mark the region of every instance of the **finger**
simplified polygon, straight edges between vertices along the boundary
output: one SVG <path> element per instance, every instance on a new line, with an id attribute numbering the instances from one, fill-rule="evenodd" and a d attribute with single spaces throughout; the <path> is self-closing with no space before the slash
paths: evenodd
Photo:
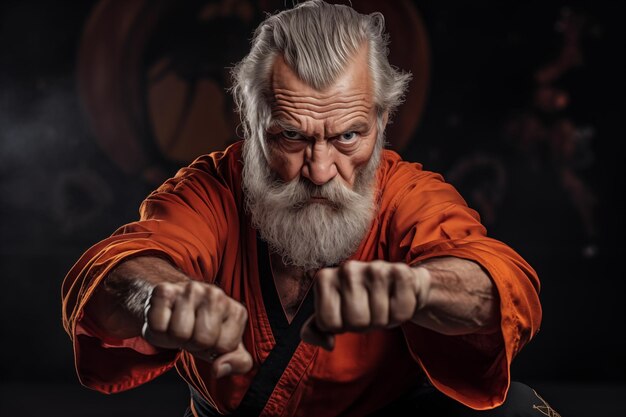
<path id="1" fill-rule="evenodd" d="M 252 369 L 253 363 L 250 353 L 245 349 L 244 344 L 240 342 L 235 350 L 226 353 L 216 358 L 213 363 L 212 368 L 216 378 L 224 377 L 233 373 L 240 374 L 246 373 Z"/>
<path id="2" fill-rule="evenodd" d="M 174 286 L 166 284 L 159 284 L 153 289 L 151 297 L 146 308 L 146 321 L 148 322 L 150 330 L 154 332 L 166 332 L 170 321 L 172 309 L 178 293 Z"/>
<path id="3" fill-rule="evenodd" d="M 145 339 L 150 343 L 155 346 L 167 348 L 178 348 L 171 342 L 167 332 L 169 325 L 175 300 L 178 292 L 174 285 L 166 284 L 160 284 L 154 287 L 149 303 L 146 308 L 146 317 L 142 333 Z"/>
<path id="4" fill-rule="evenodd" d="M 321 331 L 316 324 L 315 317 L 311 316 L 304 324 L 301 330 L 301 339 L 305 342 L 317 346 L 321 347 L 328 351 L 332 351 L 334 349 L 335 339 L 334 335 L 331 333 Z"/>
<path id="5" fill-rule="evenodd" d="M 369 304 L 369 297 L 368 290 L 365 286 L 365 274 L 367 269 L 366 264 L 359 262 L 348 262 L 339 268 L 339 279 L 341 291 L 341 317 L 344 331 L 359 331 L 369 329 L 371 318 Z"/>
<path id="6" fill-rule="evenodd" d="M 191 352 L 209 350 L 213 349 L 217 343 L 220 334 L 223 315 L 223 311 L 218 311 L 213 304 L 212 309 L 211 295 L 206 298 L 196 309 L 193 334 L 190 340 L 185 344 L 184 349 Z"/>
<path id="7" fill-rule="evenodd" d="M 341 300 L 339 292 L 339 285 L 337 275 L 337 268 L 326 268 L 321 270 L 316 274 L 314 283 L 315 301 L 315 319 L 316 325 L 321 331 L 335 333 L 342 331 L 343 327 L 341 312 Z"/>
<path id="8" fill-rule="evenodd" d="M 192 281 L 186 284 L 183 293 L 177 296 L 173 308 L 169 326 L 167 332 L 171 338 L 181 346 L 185 345 L 191 338 L 193 334 L 195 323 L 196 309 L 205 293 L 205 286 L 201 283 Z"/>
<path id="9" fill-rule="evenodd" d="M 369 293 L 370 326 L 374 328 L 385 328 L 389 323 L 389 316 L 390 292 L 391 286 L 387 268 L 381 268 L 374 263 L 371 268 L 369 268 L 366 276 Z"/>
<path id="10" fill-rule="evenodd" d="M 215 350 L 220 353 L 230 352 L 235 350 L 241 342 L 242 337 L 247 321 L 247 310 L 242 304 L 224 295 L 218 299 L 217 303 L 223 303 L 224 307 L 224 312 L 218 339 L 215 345 Z"/>
<path id="11" fill-rule="evenodd" d="M 404 265 L 395 265 L 390 272 L 392 283 L 392 287 L 390 305 L 389 326 L 395 326 L 405 322 L 412 318 L 417 305 L 414 282 L 413 281 L 414 277 L 408 266 Z"/>

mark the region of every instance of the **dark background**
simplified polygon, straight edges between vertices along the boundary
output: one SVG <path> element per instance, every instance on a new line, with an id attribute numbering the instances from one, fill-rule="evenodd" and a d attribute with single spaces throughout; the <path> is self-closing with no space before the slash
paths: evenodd
<path id="1" fill-rule="evenodd" d="M 625 371 L 624 354 L 624 157 L 623 150 L 624 130 L 624 2 L 612 1 L 584 2 L 457 2 L 434 1 L 415 2 L 426 27 L 430 50 L 430 81 L 424 111 L 410 143 L 398 151 L 407 159 L 422 162 L 427 170 L 442 172 L 482 214 L 491 235 L 510 244 L 535 267 L 541 279 L 544 320 L 538 336 L 524 349 L 512 366 L 516 380 L 563 386 L 610 387 L 598 391 L 623 393 Z M 13 410 L 12 405 L 35 406 L 22 401 L 41 399 L 67 407 L 54 415 L 72 415 L 71 408 L 111 403 L 86 395 L 76 382 L 71 344 L 61 325 L 60 285 L 65 275 L 84 250 L 125 223 L 136 219 L 139 202 L 156 186 L 144 176 L 122 170 L 99 145 L 77 90 L 77 54 L 84 25 L 96 1 L 4 1 L 0 6 L 0 271 L 2 286 L 0 295 L 3 359 L 0 363 L 0 410 Z M 537 72 L 560 56 L 565 39 L 558 25 L 568 13 L 583 18 L 578 44 L 583 59 L 549 84 L 567 97 L 567 105 L 548 111 L 533 98 L 538 86 Z M 548 133 L 564 122 L 575 132 L 559 142 L 558 133 L 521 134 L 530 121 Z M 184 404 L 184 388 L 174 388 L 177 404 Z M 154 383 L 168 386 L 175 378 L 171 374 Z M 174 173 L 176 162 L 161 165 L 168 174 Z"/>

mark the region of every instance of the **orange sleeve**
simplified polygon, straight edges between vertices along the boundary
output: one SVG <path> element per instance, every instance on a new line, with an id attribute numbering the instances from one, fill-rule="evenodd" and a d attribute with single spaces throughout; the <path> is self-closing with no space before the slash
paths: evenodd
<path id="1" fill-rule="evenodd" d="M 122 261 L 131 257 L 146 255 L 163 257 L 192 278 L 211 282 L 215 277 L 219 268 L 224 247 L 230 233 L 229 224 L 237 221 L 237 213 L 232 196 L 224 182 L 208 172 L 210 162 L 198 160 L 194 165 L 183 169 L 154 192 L 142 204 L 140 210 L 140 220 L 120 228 L 111 236 L 87 250 L 69 272 L 64 281 L 62 289 L 64 327 L 72 339 L 77 373 L 82 384 L 101 392 L 112 393 L 132 388 L 154 378 L 173 367 L 178 355 L 176 351 L 158 349 L 151 346 L 141 337 L 122 340 L 115 340 L 101 333 L 84 313 L 84 307 L 94 290 L 109 272 Z"/>
<path id="2" fill-rule="evenodd" d="M 457 191 L 437 174 L 414 170 L 396 184 L 403 184 L 392 206 L 392 214 L 389 224 L 389 246 L 390 258 L 413 265 L 432 257 L 453 256 L 477 262 L 488 273 L 495 285 L 499 296 L 501 320 L 500 331 L 489 335 L 476 334 L 461 336 L 447 336 L 411 323 L 402 327 L 412 354 L 421 365 L 435 387 L 451 397 L 473 408 L 484 409 L 495 407 L 503 402 L 510 383 L 510 366 L 514 357 L 539 329 L 541 318 L 541 308 L 538 296 L 539 282 L 535 271 L 513 250 L 503 243 L 488 237 L 477 213 L 468 207 Z"/>

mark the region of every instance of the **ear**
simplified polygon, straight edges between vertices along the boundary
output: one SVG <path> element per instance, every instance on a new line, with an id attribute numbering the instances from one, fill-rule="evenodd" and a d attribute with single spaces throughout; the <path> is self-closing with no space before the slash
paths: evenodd
<path id="1" fill-rule="evenodd" d="M 385 129 L 388 122 L 389 116 L 389 112 L 388 110 L 383 113 L 383 129 L 384 127 Z"/>

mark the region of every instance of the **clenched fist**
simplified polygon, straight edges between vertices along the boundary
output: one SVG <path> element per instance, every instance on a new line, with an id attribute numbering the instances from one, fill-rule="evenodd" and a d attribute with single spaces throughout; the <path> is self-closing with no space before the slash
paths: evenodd
<path id="1" fill-rule="evenodd" d="M 217 286 L 189 280 L 184 282 L 161 282 L 154 287 L 146 305 L 145 318 L 142 334 L 149 343 L 157 347 L 186 350 L 195 356 L 213 362 L 213 370 L 217 378 L 233 373 L 246 373 L 252 368 L 252 358 L 243 345 L 242 337 L 247 321 L 247 312 L 244 306 L 228 296 Z"/>
<path id="2" fill-rule="evenodd" d="M 304 325 L 301 334 L 303 341 L 331 350 L 334 346 L 334 334 L 352 331 L 357 332 L 394 327 L 413 319 L 416 313 L 423 305 L 429 290 L 430 276 L 427 270 L 420 268 L 414 268 L 402 263 L 391 263 L 383 261 L 364 262 L 349 261 L 336 268 L 325 268 L 317 272 L 314 283 L 315 299 L 315 313 Z"/>

